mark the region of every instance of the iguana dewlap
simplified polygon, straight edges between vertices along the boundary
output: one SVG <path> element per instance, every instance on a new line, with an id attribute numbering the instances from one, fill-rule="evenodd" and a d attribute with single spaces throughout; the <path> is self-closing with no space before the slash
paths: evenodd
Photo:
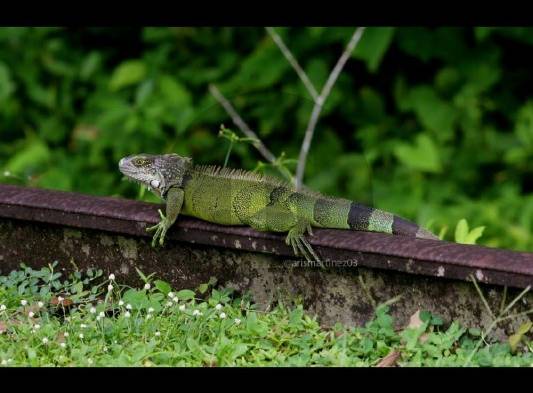
<path id="1" fill-rule="evenodd" d="M 162 245 L 167 231 L 180 214 L 196 217 L 211 222 L 226 225 L 246 225 L 260 231 L 287 232 L 286 243 L 292 246 L 295 254 L 301 254 L 308 260 L 320 260 L 305 238 L 306 233 L 312 234 L 311 227 L 370 231 L 428 239 L 438 239 L 435 235 L 415 224 L 388 212 L 373 208 L 345 199 L 326 196 L 316 192 L 305 191 L 296 191 L 292 184 L 259 174 L 237 169 L 222 168 L 214 166 L 194 166 L 191 159 L 174 154 L 157 155 L 140 154 L 122 158 L 119 163 L 119 170 L 129 178 L 146 186 L 166 201 L 166 215 L 159 211 L 162 221 L 147 230 L 154 231 L 152 246 L 158 242 Z"/>

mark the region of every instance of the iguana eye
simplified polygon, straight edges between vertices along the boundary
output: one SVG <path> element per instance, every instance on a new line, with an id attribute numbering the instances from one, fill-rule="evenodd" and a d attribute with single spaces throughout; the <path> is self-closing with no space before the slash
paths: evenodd
<path id="1" fill-rule="evenodd" d="M 160 184 L 160 181 L 158 180 L 152 180 L 150 183 L 151 187 L 154 188 L 158 188 Z"/>
<path id="2" fill-rule="evenodd" d="M 149 162 L 149 160 L 144 158 L 138 158 L 133 161 L 134 165 L 139 167 L 140 166 L 144 166 L 148 164 Z"/>

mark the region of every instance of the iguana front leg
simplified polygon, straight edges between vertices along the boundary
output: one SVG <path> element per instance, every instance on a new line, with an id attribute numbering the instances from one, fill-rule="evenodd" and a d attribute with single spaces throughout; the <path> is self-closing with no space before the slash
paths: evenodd
<path id="1" fill-rule="evenodd" d="M 184 192 L 181 188 L 175 187 L 171 187 L 167 193 L 166 200 L 166 216 L 162 213 L 160 209 L 158 211 L 161 218 L 160 222 L 154 226 L 147 228 L 146 231 L 156 231 L 152 240 L 152 247 L 155 247 L 158 239 L 161 246 L 163 245 L 167 230 L 174 224 L 182 208 L 184 197 Z"/>

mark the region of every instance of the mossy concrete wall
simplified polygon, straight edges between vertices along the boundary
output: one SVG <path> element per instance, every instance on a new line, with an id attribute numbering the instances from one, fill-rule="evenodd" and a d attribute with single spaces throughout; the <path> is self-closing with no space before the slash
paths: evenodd
<path id="1" fill-rule="evenodd" d="M 20 262 L 38 268 L 57 260 L 61 269 L 66 272 L 75 268 L 102 268 L 106 274 L 115 273 L 119 282 L 135 285 L 140 283 L 135 267 L 147 274 L 154 272 L 156 276 L 171 283 L 177 289 L 197 287 L 213 276 L 218 279 L 219 285 L 250 293 L 263 309 L 280 299 L 287 303 L 300 299 L 308 311 L 317 315 L 322 325 L 332 325 L 336 322 L 360 326 L 372 318 L 375 305 L 402 296 L 390 306 L 398 326 L 404 326 L 418 309 L 430 311 L 443 317 L 445 321 L 457 320 L 465 326 L 487 326 L 492 321 L 472 283 L 450 279 L 429 277 L 386 270 L 361 267 L 354 263 L 344 263 L 343 267 L 328 268 L 310 267 L 296 260 L 260 253 L 241 251 L 174 241 L 170 242 L 162 249 L 153 250 L 148 239 L 88 229 L 77 229 L 56 225 L 4 219 L 0 223 L 0 272 L 4 274 L 19 267 Z M 493 311 L 499 310 L 502 297 L 502 287 L 480 284 Z M 520 317 L 496 330 L 495 334 L 502 337 L 511 332 L 528 317 Z M 516 307 L 516 312 L 531 308 L 533 296 L 529 293 Z M 507 299 L 511 299 L 521 291 L 515 289 L 508 292 Z"/>

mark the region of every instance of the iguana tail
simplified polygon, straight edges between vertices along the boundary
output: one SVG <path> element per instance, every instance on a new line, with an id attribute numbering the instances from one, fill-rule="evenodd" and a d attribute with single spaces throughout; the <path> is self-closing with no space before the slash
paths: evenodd
<path id="1" fill-rule="evenodd" d="M 388 212 L 373 208 L 354 202 L 348 200 L 332 198 L 318 198 L 315 203 L 314 210 L 314 220 L 324 227 L 329 228 L 347 229 L 363 231 L 368 231 L 393 234 L 426 239 L 431 239 L 438 240 L 438 237 L 429 231 L 407 220 Z"/>

